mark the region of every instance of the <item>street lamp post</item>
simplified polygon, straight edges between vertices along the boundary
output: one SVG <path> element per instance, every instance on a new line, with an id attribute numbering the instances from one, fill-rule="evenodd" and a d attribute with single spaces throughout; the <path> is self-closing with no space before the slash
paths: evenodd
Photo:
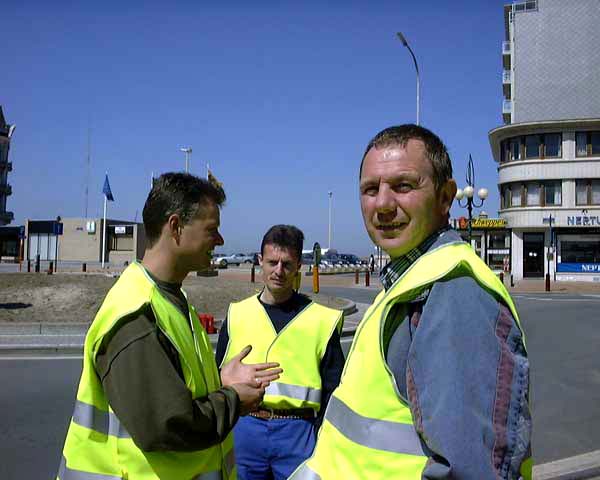
<path id="1" fill-rule="evenodd" d="M 411 48 L 403 34 L 401 32 L 397 32 L 398 37 L 402 43 L 409 51 L 413 59 L 416 71 L 416 124 L 420 126 L 420 83 L 419 70 L 416 58 Z"/>
<path id="2" fill-rule="evenodd" d="M 181 151 L 185 153 L 185 172 L 189 174 L 190 163 L 190 159 L 192 151 L 192 147 L 186 147 L 188 148 L 183 147 L 185 148 L 180 148 L 180 152 Z"/>
<path id="3" fill-rule="evenodd" d="M 553 229 L 553 222 L 555 222 L 555 217 L 550 213 L 548 217 L 544 217 L 542 220 L 543 223 L 549 225 L 549 246 L 547 254 L 547 271 L 545 277 L 545 291 L 550 291 L 550 261 L 554 259 L 554 252 Z"/>
<path id="4" fill-rule="evenodd" d="M 329 198 L 329 213 L 328 234 L 328 248 L 331 249 L 331 245 L 332 225 L 332 196 L 333 192 L 329 190 L 328 194 Z"/>
<path id="5" fill-rule="evenodd" d="M 480 202 L 478 205 L 474 199 L 474 188 L 475 178 L 473 162 L 470 153 L 469 155 L 469 159 L 466 178 L 467 185 L 462 189 L 459 188 L 456 193 L 455 197 L 458 201 L 459 207 L 467 208 L 468 214 L 468 234 L 469 244 L 471 244 L 472 234 L 472 213 L 473 207 L 478 208 L 482 207 L 484 202 L 488 195 L 488 191 L 486 188 L 482 188 L 477 192 Z M 465 198 L 465 203 L 464 205 L 460 202 Z"/>

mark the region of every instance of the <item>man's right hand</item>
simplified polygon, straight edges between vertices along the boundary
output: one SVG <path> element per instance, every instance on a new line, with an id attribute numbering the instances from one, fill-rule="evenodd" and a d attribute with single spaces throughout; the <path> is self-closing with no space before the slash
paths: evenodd
<path id="1" fill-rule="evenodd" d="M 246 415 L 251 412 L 257 410 L 264 397 L 266 387 L 262 386 L 257 387 L 250 384 L 239 383 L 237 384 L 230 385 L 237 393 L 240 400 L 240 416 Z"/>

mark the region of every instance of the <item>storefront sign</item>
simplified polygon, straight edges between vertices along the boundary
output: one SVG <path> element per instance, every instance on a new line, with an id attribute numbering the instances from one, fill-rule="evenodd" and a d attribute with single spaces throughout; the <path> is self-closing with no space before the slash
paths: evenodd
<path id="1" fill-rule="evenodd" d="M 557 266 L 557 272 L 566 272 L 589 273 L 600 273 L 600 263 L 559 263 Z"/>
<path id="2" fill-rule="evenodd" d="M 502 218 L 472 218 L 471 223 L 472 229 L 503 229 L 506 225 L 506 220 Z M 458 227 L 460 230 L 464 230 L 468 229 L 468 219 L 464 217 L 458 217 Z"/>
<path id="3" fill-rule="evenodd" d="M 115 226 L 114 228 L 115 234 L 125 234 L 126 232 L 126 227 L 124 226 Z"/>
<path id="4" fill-rule="evenodd" d="M 500 254 L 509 255 L 510 251 L 509 249 L 488 249 L 488 253 L 491 254 Z"/>
<path id="5" fill-rule="evenodd" d="M 567 216 L 567 226 L 600 226 L 600 216 L 584 216 Z"/>
<path id="6" fill-rule="evenodd" d="M 506 219 L 500 218 L 476 218 L 471 221 L 472 228 L 477 229 L 491 229 L 504 228 L 506 225 Z"/>

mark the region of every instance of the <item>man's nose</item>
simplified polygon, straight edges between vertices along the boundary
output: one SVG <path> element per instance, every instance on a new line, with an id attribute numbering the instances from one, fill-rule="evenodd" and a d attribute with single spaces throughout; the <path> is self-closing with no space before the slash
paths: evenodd
<path id="1" fill-rule="evenodd" d="M 375 205 L 377 212 L 383 213 L 393 211 L 395 210 L 395 205 L 392 191 L 388 185 L 383 184 L 380 187 L 377 194 Z"/>
<path id="2" fill-rule="evenodd" d="M 276 266 L 275 268 L 275 272 L 279 275 L 281 275 L 283 272 L 283 262 L 279 261 Z"/>

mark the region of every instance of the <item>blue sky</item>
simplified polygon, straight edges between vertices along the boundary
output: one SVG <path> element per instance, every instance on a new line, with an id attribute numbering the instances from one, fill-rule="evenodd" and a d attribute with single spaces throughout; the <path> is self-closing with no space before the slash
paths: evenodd
<path id="1" fill-rule="evenodd" d="M 413 61 L 394 33 L 402 30 L 415 52 L 421 72 L 421 123 L 441 136 L 449 148 L 459 186 L 463 186 L 469 152 L 474 156 L 477 187 L 486 186 L 491 192 L 484 209 L 493 217 L 498 210 L 497 171 L 489 146 L 487 131 L 501 124 L 501 43 L 503 39 L 503 1 L 369 2 L 203 2 L 190 0 L 169 2 L 7 2 L 1 7 L 4 54 L 0 70 L 0 104 L 9 123 L 17 124 L 11 148 L 13 194 L 7 201 L 18 225 L 26 219 L 84 216 L 88 124 L 91 128 L 91 164 L 88 207 L 89 216 L 102 215 L 102 184 L 107 170 L 116 202 L 109 204 L 110 218 L 140 220 L 152 173 L 184 169 L 183 146 L 192 146 L 192 173 L 205 175 L 207 161 L 226 189 L 228 200 L 221 217 L 226 252 L 257 250 L 264 231 L 274 223 L 294 223 L 305 232 L 307 249 L 317 240 L 326 247 L 328 231 L 328 190 L 333 192 L 333 248 L 365 255 L 373 248 L 363 228 L 358 196 L 357 171 L 364 146 L 375 133 L 390 125 L 415 121 L 415 75 Z M 454 206 L 453 216 L 463 215 L 465 210 Z"/>

